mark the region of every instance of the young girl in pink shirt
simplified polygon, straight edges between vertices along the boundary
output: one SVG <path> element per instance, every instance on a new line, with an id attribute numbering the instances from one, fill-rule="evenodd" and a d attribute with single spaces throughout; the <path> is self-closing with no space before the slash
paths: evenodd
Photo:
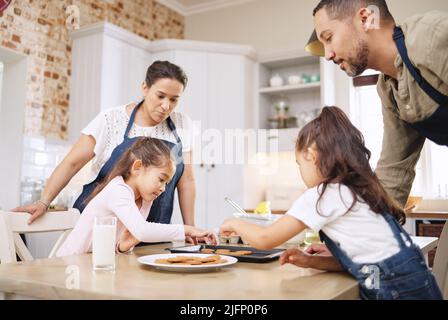
<path id="1" fill-rule="evenodd" d="M 86 201 L 87 205 L 74 229 L 57 252 L 57 256 L 63 256 L 80 254 L 91 252 L 94 217 L 117 216 L 117 240 L 116 247 L 118 254 L 128 251 L 140 242 L 184 241 L 187 235 L 195 241 L 202 240 L 213 243 L 217 243 L 214 234 L 210 231 L 203 231 L 189 225 L 152 223 L 146 221 L 153 201 L 164 191 L 166 186 L 173 176 L 175 171 L 175 162 L 171 156 L 169 148 L 160 140 L 147 137 L 137 139 L 127 151 L 123 153 L 120 159 L 103 183 L 99 184 L 91 195 Z"/>

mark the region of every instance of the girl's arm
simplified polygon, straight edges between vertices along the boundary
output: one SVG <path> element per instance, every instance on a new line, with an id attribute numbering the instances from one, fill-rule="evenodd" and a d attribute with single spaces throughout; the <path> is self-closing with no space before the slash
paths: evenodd
<path id="1" fill-rule="evenodd" d="M 49 205 L 74 176 L 86 164 L 95 156 L 94 152 L 95 140 L 91 135 L 82 135 L 63 160 L 55 169 L 46 183 L 46 185 L 42 193 L 41 202 L 39 202 L 15 208 L 10 211 L 19 212 L 27 212 L 31 214 L 28 223 L 30 224 L 39 217 L 45 213 L 48 208 L 46 205 Z"/>
<path id="2" fill-rule="evenodd" d="M 263 250 L 268 250 L 273 248 L 282 244 L 307 228 L 307 226 L 301 221 L 291 216 L 285 215 L 269 226 L 265 227 L 237 219 L 229 219 L 224 222 L 220 229 L 220 234 L 228 234 L 235 233 L 240 236 L 254 247 Z"/>
<path id="3" fill-rule="evenodd" d="M 183 154 L 185 165 L 184 171 L 182 176 L 179 181 L 177 188 L 179 203 L 184 224 L 186 225 L 195 226 L 195 208 L 196 186 L 193 172 L 192 157 L 192 152 L 187 152 Z"/>
<path id="4" fill-rule="evenodd" d="M 197 240 L 198 238 L 206 240 L 206 243 L 215 245 L 217 242 L 216 236 L 214 235 L 212 231 L 206 230 L 201 230 L 194 227 L 185 225 L 184 230 L 185 235 L 190 237 L 195 244 L 197 244 Z M 133 235 L 127 228 L 122 233 L 116 247 L 119 254 L 120 253 L 126 253 L 130 250 L 141 241 Z"/>
<path id="5" fill-rule="evenodd" d="M 108 189 L 107 199 L 105 201 L 108 209 L 112 211 L 135 238 L 142 242 L 154 242 L 173 241 L 177 240 L 182 241 L 185 239 L 185 233 L 184 226 L 180 224 L 167 224 L 147 222 L 136 205 L 133 192 L 126 186 L 120 184 Z"/>

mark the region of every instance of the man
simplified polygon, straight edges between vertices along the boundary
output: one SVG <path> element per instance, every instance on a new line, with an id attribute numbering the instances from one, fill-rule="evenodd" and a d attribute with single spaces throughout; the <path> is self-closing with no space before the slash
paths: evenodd
<path id="1" fill-rule="evenodd" d="M 415 175 L 415 167 L 426 139 L 430 139 L 440 145 L 448 145 L 448 13 L 435 11 L 409 18 L 403 22 L 400 27 L 396 26 L 385 0 L 322 0 L 313 12 L 315 29 L 306 49 L 316 55 L 321 55 L 339 65 L 342 70 L 352 77 L 358 76 L 367 69 L 373 69 L 381 72 L 377 86 L 378 92 L 383 104 L 384 136 L 381 156 L 377 166 L 376 173 L 391 196 L 404 206 L 409 195 Z"/>

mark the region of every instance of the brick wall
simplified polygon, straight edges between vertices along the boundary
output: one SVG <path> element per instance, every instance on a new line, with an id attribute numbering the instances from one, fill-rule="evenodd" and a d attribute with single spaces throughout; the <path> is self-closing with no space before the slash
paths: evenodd
<path id="1" fill-rule="evenodd" d="M 69 5 L 76 5 L 80 10 L 80 27 L 101 21 L 108 21 L 150 40 L 169 38 L 184 39 L 184 18 L 175 12 L 163 6 L 152 0 L 13 0 L 8 8 L 0 14 L 0 46 L 15 50 L 28 56 L 27 97 L 25 115 L 25 135 L 59 139 L 66 139 L 68 135 L 68 119 L 71 54 L 71 42 L 66 25 L 67 14 L 66 10 Z"/>

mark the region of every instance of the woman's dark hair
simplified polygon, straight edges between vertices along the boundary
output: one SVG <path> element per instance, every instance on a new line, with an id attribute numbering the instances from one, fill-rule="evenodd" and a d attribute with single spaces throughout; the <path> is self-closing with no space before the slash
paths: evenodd
<path id="1" fill-rule="evenodd" d="M 319 187 L 319 198 L 315 207 L 319 213 L 319 203 L 328 185 L 332 183 L 339 183 L 348 187 L 352 192 L 354 199 L 347 213 L 352 209 L 359 200 L 368 204 L 371 210 L 379 214 L 387 212 L 392 214 L 400 223 L 404 224 L 406 219 L 404 211 L 400 207 L 387 193 L 372 169 L 369 163 L 371 152 L 366 148 L 363 135 L 350 121 L 343 111 L 337 107 L 324 107 L 322 111 L 318 117 L 303 127 L 298 136 L 296 143 L 296 151 L 300 152 L 312 147 L 317 150 L 317 167 L 324 180 Z"/>
<path id="2" fill-rule="evenodd" d="M 98 193 L 102 191 L 107 184 L 113 179 L 118 176 L 122 176 L 124 180 L 128 179 L 131 173 L 132 164 L 137 160 L 141 160 L 144 167 L 154 166 L 157 167 L 162 167 L 177 162 L 171 154 L 169 147 L 164 143 L 161 140 L 148 137 L 141 137 L 136 140 L 122 155 L 111 171 L 107 176 L 94 190 L 84 202 L 86 204 L 95 197 Z"/>
<path id="3" fill-rule="evenodd" d="M 187 76 L 183 70 L 178 66 L 167 61 L 155 61 L 148 67 L 145 80 L 147 86 L 150 87 L 159 79 L 171 79 L 176 80 L 182 84 L 184 88 L 186 87 L 188 80 Z"/>

